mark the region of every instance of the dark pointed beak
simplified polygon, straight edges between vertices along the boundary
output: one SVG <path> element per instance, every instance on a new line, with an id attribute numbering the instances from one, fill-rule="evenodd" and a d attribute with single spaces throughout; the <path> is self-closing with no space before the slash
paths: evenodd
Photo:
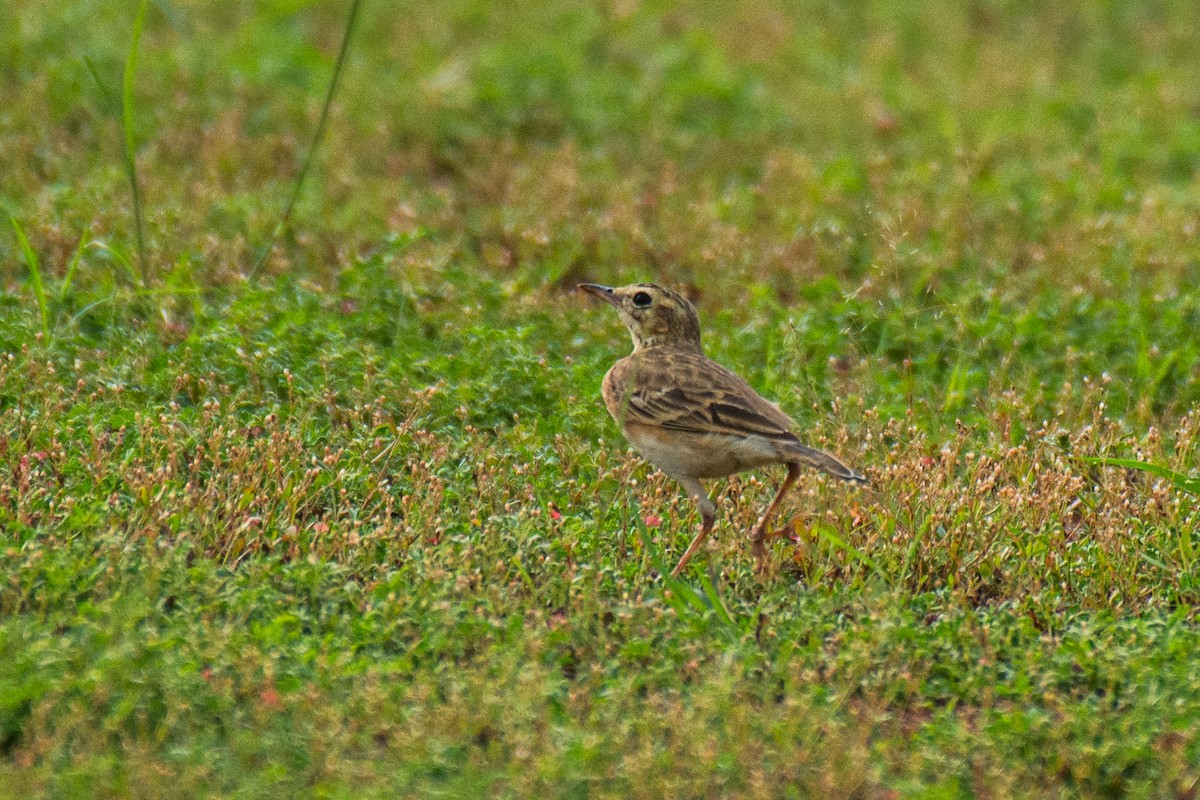
<path id="1" fill-rule="evenodd" d="M 577 288 L 595 296 L 608 303 L 615 306 L 618 305 L 618 300 L 612 287 L 596 284 L 587 283 L 583 284 L 579 284 Z"/>

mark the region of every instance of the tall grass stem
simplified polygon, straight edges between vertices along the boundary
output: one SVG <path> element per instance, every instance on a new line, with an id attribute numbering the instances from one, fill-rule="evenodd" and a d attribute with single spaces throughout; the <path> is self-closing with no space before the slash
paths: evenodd
<path id="1" fill-rule="evenodd" d="M 9 219 L 29 270 L 37 304 L 39 308 L 43 333 L 49 335 L 49 311 L 40 269 L 40 262 L 35 252 L 30 245 L 26 236 L 19 222 L 14 216 L 10 215 Z"/>
<path id="2" fill-rule="evenodd" d="M 141 283 L 144 287 L 147 282 L 147 270 L 144 237 L 144 224 L 134 147 L 135 141 L 133 126 L 134 109 L 134 80 L 140 39 L 149 0 L 141 0 L 135 17 L 130 46 L 124 69 L 122 105 L 122 115 L 126 172 L 131 187 Z"/>
<path id="3" fill-rule="evenodd" d="M 337 90 L 362 0 L 352 0 L 344 33 L 335 62 L 333 71 L 315 131 L 300 170 L 293 185 L 291 193 L 283 214 L 264 245 L 249 275 L 251 283 L 255 282 L 270 253 L 272 246 L 289 222 L 302 191 L 305 180 L 325 132 L 331 107 Z"/>
<path id="4" fill-rule="evenodd" d="M 1085 463 L 1093 464 L 1101 466 L 1131 469 L 1147 473 L 1167 480 L 1180 490 L 1200 497 L 1200 478 L 1191 478 L 1184 474 L 1170 469 L 1161 465 L 1132 459 L 1104 457 L 1088 457 L 1083 459 Z"/>

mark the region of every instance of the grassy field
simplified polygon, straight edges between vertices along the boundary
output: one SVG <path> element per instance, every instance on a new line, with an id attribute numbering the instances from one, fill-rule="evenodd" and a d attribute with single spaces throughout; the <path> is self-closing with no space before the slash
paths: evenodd
<path id="1" fill-rule="evenodd" d="M 327 797 L 1194 798 L 1200 790 L 1200 519 L 1196 486 L 1088 459 L 1132 458 L 1195 477 L 1200 424 L 1200 20 L 1190 2 L 709 2 L 369 3 L 362 9 L 321 146 L 289 226 L 270 244 L 314 134 L 348 16 L 348 3 L 158 0 L 148 6 L 134 70 L 126 70 L 137 4 L 23 0 L 0 11 L 0 211 L 0 358 L 0 797 Z M 762 470 L 713 485 L 721 515 L 713 542 L 679 582 L 658 577 L 684 549 L 698 519 L 684 493 L 630 452 L 598 400 L 601 375 L 630 345 L 616 316 L 570 290 L 580 282 L 661 281 L 696 299 L 709 352 L 795 416 L 810 443 L 836 452 L 873 478 L 861 491 L 807 473 L 786 508 L 797 534 L 773 547 L 774 574 L 756 578 L 746 535 L 783 471 Z M 140 249 L 124 148 L 132 141 L 145 235 Z"/>

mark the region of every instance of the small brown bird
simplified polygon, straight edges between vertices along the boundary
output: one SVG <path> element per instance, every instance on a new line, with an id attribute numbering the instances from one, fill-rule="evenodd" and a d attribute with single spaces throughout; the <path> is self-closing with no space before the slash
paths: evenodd
<path id="1" fill-rule="evenodd" d="M 718 478 L 773 463 L 787 464 L 787 478 L 751 532 L 752 551 L 760 571 L 765 567 L 766 541 L 781 532 L 767 532 L 768 521 L 798 476 L 802 465 L 814 467 L 843 480 L 863 485 L 868 479 L 830 454 L 806 446 L 789 430 L 795 422 L 773 404 L 758 395 L 743 379 L 706 357 L 702 349 L 699 318 L 694 306 L 678 293 L 654 284 L 639 284 L 616 288 L 584 283 L 577 287 L 613 305 L 632 336 L 634 351 L 614 364 L 603 379 L 602 394 L 606 407 L 627 438 L 646 459 L 682 485 L 697 504 L 702 520 L 701 527 L 671 574 L 678 575 L 711 532 L 717 508 L 705 493 L 700 479 Z"/>

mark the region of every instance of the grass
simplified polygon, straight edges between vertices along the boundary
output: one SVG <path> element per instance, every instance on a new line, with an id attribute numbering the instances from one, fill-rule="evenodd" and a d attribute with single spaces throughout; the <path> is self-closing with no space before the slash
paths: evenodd
<path id="1" fill-rule="evenodd" d="M 359 0 L 352 0 L 345 31 L 334 65 L 328 88 L 315 129 L 312 140 L 299 170 L 281 218 L 251 269 L 248 276 L 251 282 L 255 281 L 269 254 L 272 245 L 289 221 L 302 192 L 305 179 L 324 136 L 329 114 L 352 37 L 360 6 Z"/>
<path id="2" fill-rule="evenodd" d="M 30 282 L 39 313 L 43 336 L 48 334 L 48 310 L 44 287 L 41 277 L 40 261 L 30 246 L 26 234 L 16 218 L 10 216 L 10 223 L 25 262 L 29 271 Z"/>
<path id="3" fill-rule="evenodd" d="M 128 55 L 125 64 L 123 80 L 122 103 L 122 120 L 124 136 L 125 163 L 132 199 L 134 226 L 138 251 L 138 263 L 142 286 L 147 283 L 147 261 L 144 238 L 144 217 L 136 161 L 135 135 L 133 125 L 136 104 L 134 99 L 135 77 L 139 45 L 149 0 L 140 0 L 134 20 Z"/>
<path id="4" fill-rule="evenodd" d="M 148 4 L 132 83 L 130 8 L 32 1 L 0 30 L 0 199 L 17 235 L 0 239 L 0 797 L 1194 797 L 1200 780 L 1196 470 L 1200 426 L 1200 125 L 1191 88 L 1200 84 L 1195 15 L 1188 4 L 364 4 L 335 96 L 325 107 L 350 4 Z M 571 293 L 578 281 L 655 280 L 688 290 L 701 310 L 707 350 L 791 412 L 814 444 L 835 451 L 873 478 L 866 491 L 805 475 L 787 510 L 796 518 L 794 539 L 774 544 L 776 575 L 756 578 L 744 536 L 780 476 L 753 472 L 713 486 L 720 510 L 715 542 L 680 581 L 656 576 L 679 555 L 697 524 L 690 502 L 626 449 L 597 396 L 601 376 L 629 341 L 616 318 Z M 139 248 L 126 167 L 137 161 L 145 258 Z M 277 242 L 281 203 L 306 175 L 303 192 Z M 324 143 L 311 161 L 300 157 L 328 107 Z"/>

